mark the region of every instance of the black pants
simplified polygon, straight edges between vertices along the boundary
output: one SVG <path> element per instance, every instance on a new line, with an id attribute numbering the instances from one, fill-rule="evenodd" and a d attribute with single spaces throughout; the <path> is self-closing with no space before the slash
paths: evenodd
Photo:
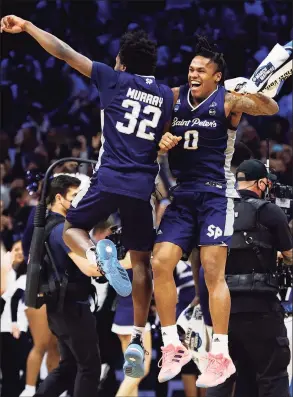
<path id="1" fill-rule="evenodd" d="M 231 314 L 229 326 L 229 344 L 230 354 L 236 366 L 238 372 L 247 371 L 252 382 L 247 382 L 245 389 L 239 387 L 235 397 L 289 397 L 289 382 L 287 368 L 290 361 L 290 355 L 289 342 L 285 325 L 283 312 L 282 311 L 265 313 L 243 313 Z M 232 392 L 233 384 L 236 377 L 232 377 L 223 384 L 207 390 L 207 397 L 230 397 Z"/>
<path id="2" fill-rule="evenodd" d="M 95 319 L 93 315 L 90 311 L 89 305 L 76 303 L 65 303 L 63 313 L 57 313 L 47 308 L 49 326 L 52 332 L 56 335 L 58 339 L 61 359 L 58 367 L 50 373 L 40 386 L 35 396 L 57 397 L 74 383 L 74 392 L 73 397 L 97 397 L 101 370 L 100 354 L 99 350 Z"/>
<path id="3" fill-rule="evenodd" d="M 19 339 L 15 339 L 10 332 L 3 332 L 1 335 L 1 360 L 2 384 L 1 397 L 12 397 L 19 396 L 25 386 L 26 360 L 31 347 L 31 342 L 28 333 L 21 332 Z M 23 374 L 20 378 L 20 371 L 23 370 Z"/>

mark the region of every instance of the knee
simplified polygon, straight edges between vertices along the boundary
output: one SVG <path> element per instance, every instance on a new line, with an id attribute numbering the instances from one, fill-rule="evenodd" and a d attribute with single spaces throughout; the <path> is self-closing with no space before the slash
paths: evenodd
<path id="1" fill-rule="evenodd" d="M 223 267 L 217 262 L 217 258 L 214 256 L 210 256 L 202 259 L 202 264 L 204 271 L 204 276 L 207 286 L 211 286 L 219 282 L 221 282 L 225 280 L 225 266 Z"/>
<path id="2" fill-rule="evenodd" d="M 48 345 L 46 344 L 35 344 L 33 347 L 32 351 L 39 355 L 44 356 L 48 349 Z"/>
<path id="3" fill-rule="evenodd" d="M 153 275 L 154 279 L 159 278 L 168 278 L 173 277 L 173 270 L 170 265 L 170 258 L 169 258 L 163 254 L 157 253 L 159 254 L 154 255 L 153 259 L 152 260 L 152 267 Z"/>

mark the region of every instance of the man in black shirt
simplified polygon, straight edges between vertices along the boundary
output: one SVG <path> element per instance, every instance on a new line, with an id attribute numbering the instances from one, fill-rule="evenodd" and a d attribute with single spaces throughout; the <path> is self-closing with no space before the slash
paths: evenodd
<path id="1" fill-rule="evenodd" d="M 244 368 L 248 368 L 251 376 L 251 385 L 247 385 L 249 390 L 237 390 L 237 397 L 289 397 L 289 385 L 287 367 L 290 361 L 289 343 L 284 322 L 284 311 L 277 296 L 278 286 L 275 274 L 277 259 L 277 250 L 282 253 L 285 264 L 292 265 L 292 254 L 293 242 L 286 216 L 278 206 L 263 199 L 271 181 L 275 178 L 268 173 L 264 164 L 257 160 L 245 160 L 238 168 L 236 172 L 240 199 L 235 201 L 235 218 L 234 231 L 226 266 L 226 276 L 231 295 L 231 314 L 229 326 L 229 347 L 231 357 L 240 371 Z M 231 397 L 236 375 L 226 381 L 223 385 L 208 389 L 207 397 Z"/>
<path id="2" fill-rule="evenodd" d="M 57 368 L 53 370 L 41 384 L 34 397 L 58 397 L 63 392 L 71 388 L 74 382 L 74 390 L 73 397 L 97 397 L 101 371 L 101 365 L 95 319 L 90 309 L 91 277 L 101 277 L 97 267 L 89 263 L 87 259 L 80 257 L 71 251 L 65 244 L 62 237 L 66 214 L 72 201 L 79 190 L 80 180 L 68 175 L 59 175 L 52 180 L 50 187 L 48 202 L 51 206 L 51 210 L 46 222 L 58 222 L 52 229 L 47 240 L 51 252 L 52 258 L 63 284 L 65 279 L 67 284 L 64 290 L 64 301 L 62 310 L 50 299 L 46 299 L 48 323 L 52 332 L 57 335 L 61 359 Z M 61 288 L 60 286 L 59 299 L 61 295 Z"/>

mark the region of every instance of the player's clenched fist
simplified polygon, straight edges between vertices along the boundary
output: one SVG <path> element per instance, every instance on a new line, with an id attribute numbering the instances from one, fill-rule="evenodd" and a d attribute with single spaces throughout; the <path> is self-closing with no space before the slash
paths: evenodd
<path id="1" fill-rule="evenodd" d="M 10 16 L 6 16 L 1 19 L 1 26 L 0 31 L 14 34 L 23 32 L 24 30 L 25 20 L 14 15 L 8 15 Z"/>
<path id="2" fill-rule="evenodd" d="M 175 136 L 168 132 L 163 135 L 159 144 L 160 150 L 167 152 L 169 150 L 176 146 L 181 139 L 183 138 L 181 137 Z"/>

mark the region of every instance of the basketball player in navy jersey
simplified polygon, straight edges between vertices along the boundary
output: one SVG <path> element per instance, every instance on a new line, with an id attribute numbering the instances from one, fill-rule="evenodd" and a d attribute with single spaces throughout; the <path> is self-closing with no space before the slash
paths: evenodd
<path id="1" fill-rule="evenodd" d="M 169 163 L 172 174 L 177 178 L 177 186 L 173 193 L 173 200 L 167 208 L 157 233 L 157 237 L 152 260 L 155 300 L 162 327 L 162 333 L 164 345 L 162 349 L 163 359 L 158 381 L 164 382 L 177 375 L 190 358 L 188 352 L 180 342 L 176 327 L 175 311 L 177 296 L 173 275 L 173 270 L 184 252 L 188 254 L 195 245 L 200 246 L 200 256 L 209 293 L 209 304 L 214 332 L 211 352 L 208 356 L 206 371 L 198 378 L 197 385 L 201 387 L 211 387 L 222 383 L 236 370 L 228 352 L 228 326 L 230 311 L 230 295 L 225 279 L 225 267 L 228 245 L 233 232 L 234 213 L 233 208 L 233 199 L 237 194 L 234 188 L 235 181 L 230 166 L 233 153 L 237 127 L 243 112 L 252 115 L 273 115 L 279 110 L 276 102 L 262 94 L 244 95 L 226 92 L 223 86 L 226 65 L 222 54 L 216 53 L 205 39 L 199 38 L 195 56 L 189 66 L 188 81 L 186 85 L 174 89 L 174 106 L 170 132 L 165 134 L 160 144 L 161 150 L 169 151 Z M 266 184 L 261 187 L 266 190 Z"/>
<path id="2" fill-rule="evenodd" d="M 129 294 L 131 286 L 126 272 L 117 261 L 116 250 L 109 240 L 101 240 L 95 247 L 87 232 L 97 223 L 108 218 L 110 214 L 116 212 L 119 208 L 123 229 L 123 244 L 130 252 L 133 269 L 133 280 L 134 322 L 133 339 L 140 341 L 147 320 L 152 291 L 152 281 L 150 263 L 150 255 L 154 240 L 153 217 L 150 199 L 155 186 L 155 178 L 159 170 L 157 162 L 157 149 L 165 127 L 171 119 L 173 102 L 173 92 L 166 86 L 157 84 L 153 75 L 155 70 L 157 56 L 156 45 L 144 32 L 128 32 L 122 38 L 119 52 L 114 69 L 102 63 L 94 62 L 75 51 L 58 38 L 38 28 L 30 22 L 12 15 L 1 19 L 1 31 L 12 33 L 27 32 L 50 54 L 64 61 L 84 75 L 91 78 L 99 90 L 102 110 L 103 136 L 99 159 L 98 170 L 91 179 L 90 188 L 81 191 L 76 197 L 67 215 L 64 234 L 64 240 L 73 252 L 86 258 L 101 269 L 118 293 L 125 296 Z M 142 377 L 144 353 L 143 349 L 139 347 L 139 364 L 133 367 L 131 361 L 124 366 L 127 375 Z"/>

